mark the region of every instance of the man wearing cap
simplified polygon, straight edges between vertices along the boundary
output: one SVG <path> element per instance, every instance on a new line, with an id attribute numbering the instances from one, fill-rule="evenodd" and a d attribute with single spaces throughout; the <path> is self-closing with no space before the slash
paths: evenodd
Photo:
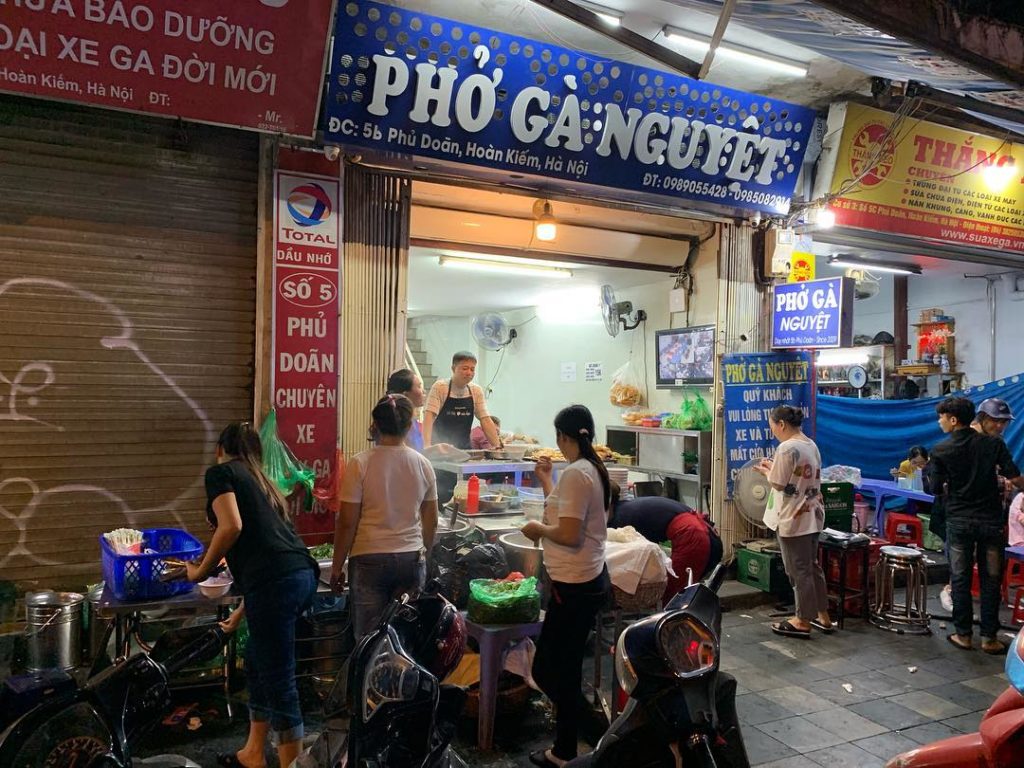
<path id="1" fill-rule="evenodd" d="M 1001 438 L 1007 427 L 1014 417 L 1008 404 L 1000 398 L 987 398 L 979 404 L 976 417 L 971 425 L 976 431 L 989 436 Z"/>
<path id="2" fill-rule="evenodd" d="M 979 565 L 982 651 L 994 654 L 1005 653 L 1007 646 L 996 637 L 999 627 L 999 607 L 1004 555 L 1007 538 L 1007 517 L 997 482 L 997 474 L 1024 491 L 1024 479 L 1002 439 L 970 428 L 976 414 L 974 404 L 964 397 L 949 397 L 936 406 L 939 426 L 949 437 L 934 447 L 931 454 L 933 492 L 945 502 L 951 573 L 954 633 L 947 636 L 951 643 L 964 650 L 972 649 L 973 611 L 971 584 L 974 563 Z"/>

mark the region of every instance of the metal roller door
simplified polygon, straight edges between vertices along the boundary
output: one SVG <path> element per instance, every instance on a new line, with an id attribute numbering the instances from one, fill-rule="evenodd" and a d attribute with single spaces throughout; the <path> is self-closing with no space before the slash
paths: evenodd
<path id="1" fill-rule="evenodd" d="M 0 95 L 0 577 L 23 586 L 79 586 L 100 578 L 99 534 L 117 527 L 184 527 L 205 533 L 203 473 L 213 459 L 215 438 L 226 421 L 251 417 L 255 336 L 258 137 L 242 132 Z"/>

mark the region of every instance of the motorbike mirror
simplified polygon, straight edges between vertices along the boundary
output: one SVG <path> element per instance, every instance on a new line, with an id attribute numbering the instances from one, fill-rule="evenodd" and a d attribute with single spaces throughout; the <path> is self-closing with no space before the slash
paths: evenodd
<path id="1" fill-rule="evenodd" d="M 716 593 L 717 593 L 725 579 L 726 571 L 722 563 L 718 563 L 710 575 L 705 579 L 704 584 L 711 590 Z"/>
<path id="2" fill-rule="evenodd" d="M 687 582 L 687 587 L 691 586 L 695 583 L 693 576 L 693 570 L 690 566 L 686 568 Z"/>

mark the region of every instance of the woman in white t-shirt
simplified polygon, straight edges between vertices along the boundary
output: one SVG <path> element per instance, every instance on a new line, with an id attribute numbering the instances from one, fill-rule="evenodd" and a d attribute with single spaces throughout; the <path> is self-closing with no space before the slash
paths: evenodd
<path id="1" fill-rule="evenodd" d="M 378 441 L 376 446 L 353 457 L 348 463 L 340 492 L 341 503 L 335 534 L 331 586 L 337 592 L 344 587 L 343 567 L 347 558 L 352 623 L 356 640 L 374 629 L 389 602 L 401 593 L 418 591 L 423 586 L 425 574 L 423 553 L 431 548 L 437 524 L 437 495 L 434 471 L 428 460 L 405 443 L 413 418 L 413 403 L 403 395 L 389 394 L 379 400 L 371 413 Z"/>
<path id="2" fill-rule="evenodd" d="M 545 567 L 551 579 L 551 593 L 532 668 L 533 678 L 556 707 L 556 732 L 553 747 L 530 754 L 530 761 L 544 768 L 559 766 L 576 757 L 580 715 L 588 709 L 581 690 L 583 657 L 587 638 L 597 613 L 607 599 L 610 583 L 605 562 L 606 529 L 611 487 L 607 471 L 592 447 L 595 430 L 593 416 L 584 405 L 572 405 L 559 412 L 554 421 L 557 445 L 569 464 L 560 474 L 557 486 L 553 488 L 551 460 L 539 460 L 534 475 L 542 485 L 546 498 L 543 522 L 530 521 L 522 529 L 522 534 L 536 542 L 543 542 Z"/>
<path id="3" fill-rule="evenodd" d="M 804 414 L 800 409 L 781 404 L 773 409 L 769 418 L 772 435 L 781 442 L 773 460 L 764 459 L 756 469 L 766 476 L 772 487 L 764 515 L 765 525 L 777 533 L 785 569 L 793 587 L 795 596 L 795 617 L 772 624 L 772 631 L 783 636 L 808 638 L 812 626 L 830 635 L 834 630 L 828 611 L 828 600 L 824 574 L 818 559 L 819 535 L 824 526 L 824 510 L 820 489 L 821 459 L 817 445 L 800 430 Z"/>

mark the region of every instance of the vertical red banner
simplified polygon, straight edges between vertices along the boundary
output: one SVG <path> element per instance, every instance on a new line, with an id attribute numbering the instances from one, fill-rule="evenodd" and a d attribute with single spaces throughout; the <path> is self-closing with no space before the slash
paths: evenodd
<path id="1" fill-rule="evenodd" d="M 281 438 L 299 459 L 316 471 L 318 485 L 332 472 L 338 438 L 339 377 L 340 242 L 340 181 L 336 178 L 280 171 L 275 173 L 275 248 L 274 267 L 272 399 Z M 313 535 L 333 532 L 334 516 L 320 512 L 296 515 L 296 530 L 311 542 Z"/>

